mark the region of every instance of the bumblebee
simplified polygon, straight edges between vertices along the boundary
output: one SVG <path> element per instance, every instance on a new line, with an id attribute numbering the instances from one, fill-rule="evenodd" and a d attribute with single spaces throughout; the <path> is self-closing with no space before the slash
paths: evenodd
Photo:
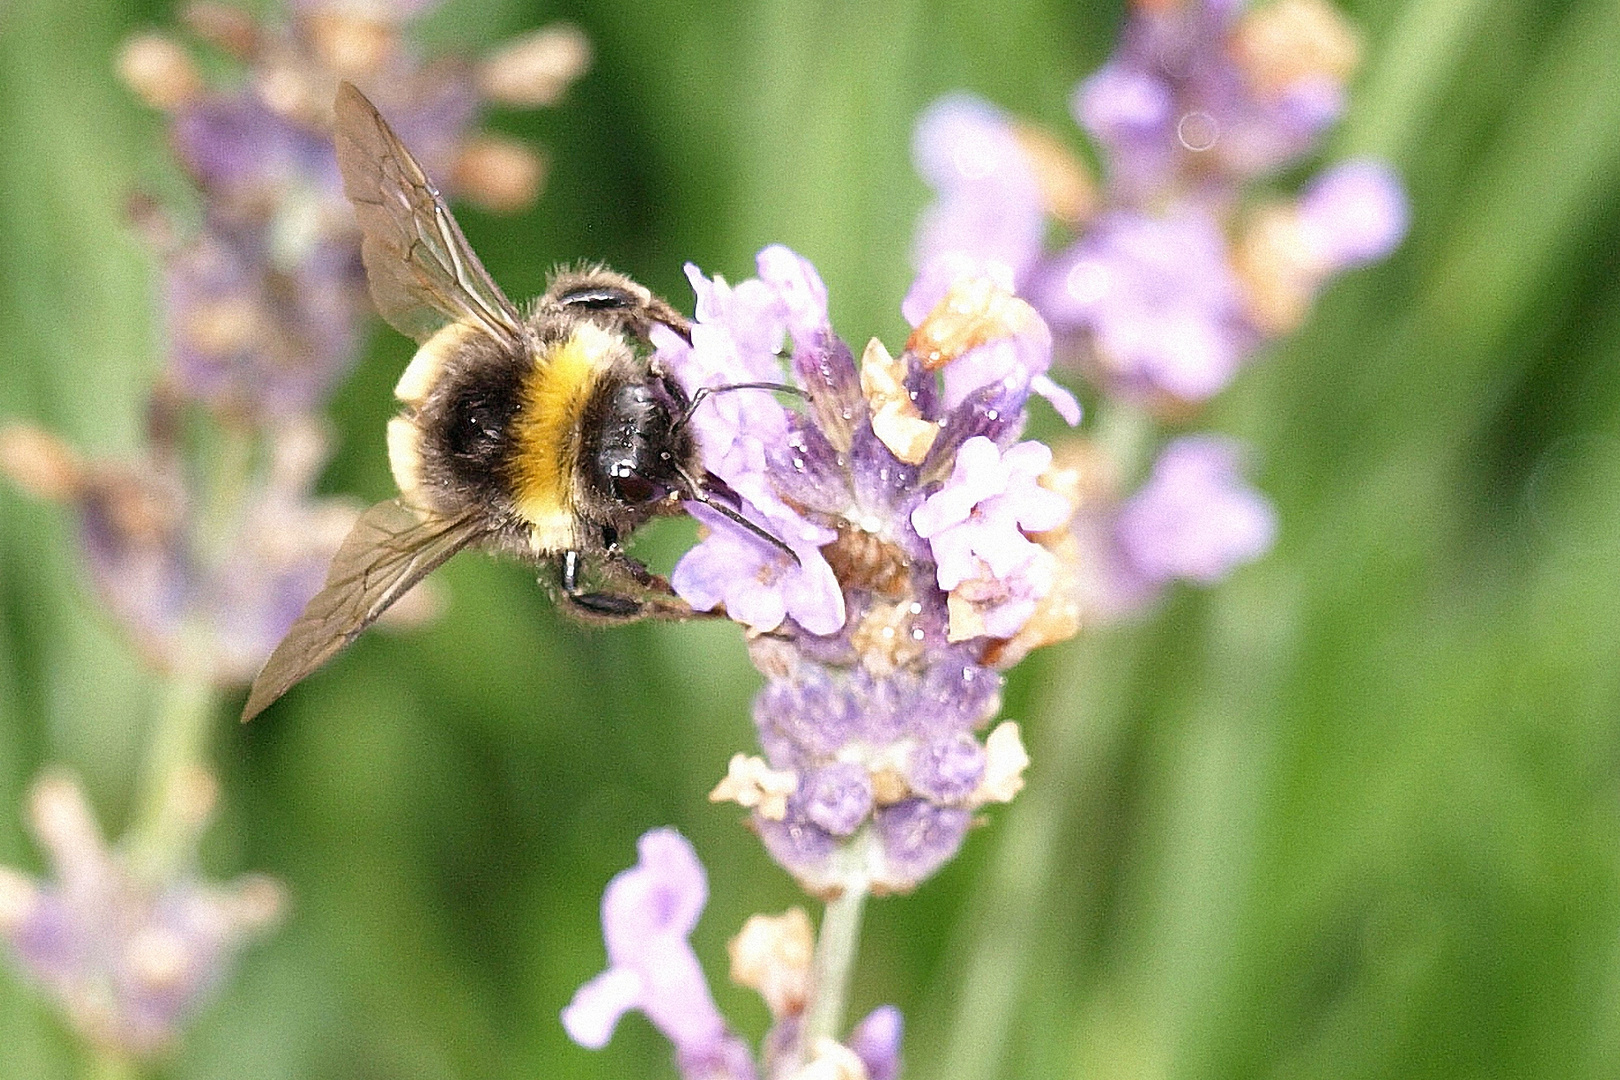
<path id="1" fill-rule="evenodd" d="M 623 552 L 622 540 L 653 515 L 677 513 L 683 500 L 700 500 L 780 549 L 786 545 L 713 498 L 687 422 L 704 389 L 689 397 L 673 376 L 649 359 L 651 327 L 659 323 L 690 341 L 690 322 L 665 301 L 625 276 L 600 268 L 558 272 L 525 313 L 512 304 L 485 270 L 437 190 L 371 102 L 350 83 L 342 83 L 335 101 L 335 142 L 345 192 L 355 208 L 362 233 L 362 255 L 374 301 L 389 324 L 421 343 L 394 390 L 404 407 L 387 425 L 388 460 L 401 495 L 367 509 L 337 551 L 327 579 L 257 675 L 242 716 L 248 721 L 346 645 L 414 585 L 462 548 L 476 547 L 555 567 L 562 597 L 574 612 L 590 619 L 688 618 L 696 614 L 660 579 Z"/>

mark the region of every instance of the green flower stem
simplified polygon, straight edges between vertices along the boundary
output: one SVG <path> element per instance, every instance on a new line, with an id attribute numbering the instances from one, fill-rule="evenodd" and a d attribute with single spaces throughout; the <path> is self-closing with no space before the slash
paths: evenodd
<path id="1" fill-rule="evenodd" d="M 147 881 L 162 881 L 171 877 L 192 854 L 198 832 L 207 817 L 207 805 L 199 806 L 199 779 L 204 773 L 208 739 L 218 703 L 218 694 L 206 680 L 196 676 L 174 675 L 164 685 L 138 790 L 135 817 L 125 839 L 132 871 Z"/>
<path id="2" fill-rule="evenodd" d="M 838 1038 L 841 1032 L 848 988 L 857 951 L 864 905 L 869 890 L 863 878 L 847 885 L 843 894 L 827 903 L 819 933 L 813 963 L 810 997 L 806 1010 L 800 1045 L 800 1059 L 806 1061 L 815 1043 L 822 1037 Z"/>
<path id="3" fill-rule="evenodd" d="M 141 1074 L 141 1069 L 130 1057 L 116 1052 L 92 1047 L 87 1051 L 84 1072 L 85 1080 L 138 1080 Z"/>

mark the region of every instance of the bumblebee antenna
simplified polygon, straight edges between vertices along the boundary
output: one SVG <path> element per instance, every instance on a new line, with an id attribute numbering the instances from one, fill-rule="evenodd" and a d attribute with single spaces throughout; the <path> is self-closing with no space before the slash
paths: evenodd
<path id="1" fill-rule="evenodd" d="M 675 422 L 672 431 L 677 433 L 687 424 L 701 402 L 711 395 L 749 389 L 786 393 L 802 398 L 809 397 L 805 391 L 794 385 L 770 382 L 746 382 L 714 386 L 702 386 L 694 393 L 682 415 Z"/>
<path id="2" fill-rule="evenodd" d="M 690 497 L 788 555 L 799 566 L 802 562 L 797 554 L 790 546 L 770 532 L 723 503 L 715 500 L 704 486 L 684 468 L 676 464 L 676 471 L 685 483 Z"/>

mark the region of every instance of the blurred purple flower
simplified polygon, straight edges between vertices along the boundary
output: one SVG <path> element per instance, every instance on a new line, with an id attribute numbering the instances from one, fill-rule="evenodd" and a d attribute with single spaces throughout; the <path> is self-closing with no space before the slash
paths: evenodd
<path id="1" fill-rule="evenodd" d="M 1219 581 L 1238 566 L 1256 560 L 1271 548 L 1277 530 L 1276 515 L 1269 502 L 1242 479 L 1239 448 L 1232 441 L 1212 436 L 1188 436 L 1170 443 L 1156 462 L 1149 480 L 1121 507 L 1114 531 L 1115 540 L 1131 572 L 1151 587 L 1179 578 L 1207 585 Z"/>
<path id="2" fill-rule="evenodd" d="M 1203 213 L 1186 208 L 1179 213 L 1152 216 L 1125 210 L 1104 216 L 1078 243 L 1054 259 L 1031 289 L 1032 300 L 1058 330 L 1082 331 L 1103 384 L 1135 396 L 1162 394 L 1189 401 L 1202 401 L 1226 386 L 1257 339 L 1244 320 L 1239 285 L 1229 263 L 1226 243 L 1219 224 Z"/>
<path id="3" fill-rule="evenodd" d="M 78 783 L 68 777 L 50 774 L 34 786 L 30 816 L 32 827 L 47 855 L 53 878 L 42 883 L 0 866 L 0 938 L 25 974 L 41 985 L 87 1038 L 123 1053 L 146 1056 L 166 1048 L 224 974 L 241 944 L 274 922 L 282 904 L 280 887 L 268 879 L 250 876 L 223 887 L 203 883 L 188 864 L 166 880 L 147 880 L 133 868 L 126 852 L 108 850 Z M 187 827 L 199 834 L 212 808 L 214 787 L 211 779 L 199 774 L 185 787 Z"/>
<path id="4" fill-rule="evenodd" d="M 1388 165 L 1376 160 L 1358 159 L 1342 162 L 1322 172 L 1307 185 L 1298 201 L 1297 212 L 1306 243 L 1324 273 L 1331 273 L 1387 257 L 1405 236 L 1409 221 L 1409 208 L 1403 187 Z"/>
<path id="5" fill-rule="evenodd" d="M 859 1022 L 849 1037 L 848 1044 L 865 1066 L 869 1080 L 897 1080 L 901 1069 L 900 1049 L 903 1031 L 903 1018 L 898 1008 L 885 1004 L 875 1009 Z"/>
<path id="6" fill-rule="evenodd" d="M 1084 170 L 1056 141 L 1039 139 L 989 104 L 965 95 L 947 95 L 922 115 L 914 133 L 914 159 L 937 196 L 918 221 L 915 256 L 920 273 L 906 312 L 914 321 L 962 272 L 1004 273 L 1014 291 L 1029 298 L 1057 335 L 1059 355 L 1077 360 L 1104 390 L 1173 411 L 1218 393 L 1266 339 L 1294 327 L 1328 276 L 1389 254 L 1405 231 L 1406 209 L 1399 183 L 1385 165 L 1349 162 L 1319 176 L 1294 207 L 1238 220 L 1244 186 L 1303 157 L 1342 110 L 1345 83 L 1358 61 L 1359 47 L 1347 24 L 1325 0 L 1280 0 L 1250 9 L 1235 0 L 1134 3 L 1116 55 L 1074 91 L 1071 111 L 1102 149 L 1104 184 L 1100 197 L 1057 197 Z M 1049 255 L 1042 246 L 1050 219 L 1073 237 Z M 1070 413 L 1061 399 L 1048 394 L 1066 418 Z"/>
<path id="7" fill-rule="evenodd" d="M 1343 83 L 1357 62 L 1357 47 L 1343 21 L 1321 0 L 1283 0 L 1248 12 L 1231 0 L 1187 0 L 1180 3 L 1134 4 L 1117 52 L 1104 67 L 1077 87 L 1071 106 L 1076 119 L 1103 147 L 1110 190 L 1126 205 L 1146 206 L 1172 195 L 1224 201 L 1235 186 L 1275 170 L 1303 155 L 1343 110 Z"/>
<path id="8" fill-rule="evenodd" d="M 638 841 L 638 865 L 617 875 L 607 886 L 602 903 L 602 925 L 609 961 L 608 969 L 581 987 L 561 1016 L 570 1038 L 588 1049 L 604 1048 L 623 1013 L 640 1010 L 673 1043 L 683 1077 L 693 1080 L 726 1077 L 750 1080 L 756 1075 L 747 1047 L 729 1032 L 712 998 L 699 962 L 687 941 L 707 901 L 707 877 L 689 842 L 674 830 L 649 831 Z"/>
<path id="9" fill-rule="evenodd" d="M 914 253 L 915 266 L 926 267 L 942 256 L 962 253 L 985 263 L 1001 263 L 1019 283 L 1040 253 L 1045 230 L 1045 207 L 1038 176 L 1018 143 L 1011 124 L 998 109 L 971 95 L 957 94 L 938 99 L 918 119 L 913 136 L 913 157 L 918 173 L 936 190 L 937 198 L 918 223 Z"/>

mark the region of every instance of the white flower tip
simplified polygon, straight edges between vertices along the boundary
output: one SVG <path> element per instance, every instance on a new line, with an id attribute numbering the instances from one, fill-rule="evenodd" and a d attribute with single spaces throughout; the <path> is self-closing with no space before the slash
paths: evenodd
<path id="1" fill-rule="evenodd" d="M 814 946 L 814 933 L 808 916 L 802 908 L 795 907 L 777 916 L 753 915 L 728 945 L 733 983 L 758 991 L 773 1015 L 777 1019 L 802 1012 L 807 997 Z"/>
<path id="2" fill-rule="evenodd" d="M 173 110 L 197 95 L 203 89 L 203 81 L 196 64 L 186 49 L 172 38 L 158 33 L 147 32 L 137 34 L 126 40 L 120 49 L 116 62 L 116 71 L 120 80 L 150 107 L 166 111 Z"/>
<path id="3" fill-rule="evenodd" d="M 535 202 L 544 183 L 547 169 L 546 162 L 531 147 L 517 140 L 490 135 L 480 135 L 464 142 L 453 165 L 453 177 L 458 193 L 492 213 L 509 214 L 525 210 Z"/>
<path id="4" fill-rule="evenodd" d="M 816 1040 L 812 1047 L 810 1060 L 789 1076 L 789 1080 L 869 1080 L 869 1074 L 864 1063 L 854 1051 L 829 1037 L 823 1036 Z"/>
<path id="5" fill-rule="evenodd" d="M 592 58 L 590 41 L 581 29 L 568 23 L 558 23 L 543 28 L 502 46 L 485 61 L 478 72 L 479 88 L 485 97 L 498 103 L 523 107 L 549 106 L 589 68 Z"/>
<path id="6" fill-rule="evenodd" d="M 1082 411 L 1080 403 L 1072 393 L 1043 374 L 1037 374 L 1031 380 L 1030 387 L 1034 392 L 1047 400 L 1070 427 L 1077 426 L 1082 418 Z"/>
<path id="7" fill-rule="evenodd" d="M 924 418 L 904 384 L 904 368 L 875 336 L 868 343 L 861 358 L 860 377 L 862 392 L 872 412 L 871 423 L 876 436 L 898 459 L 909 464 L 920 464 L 926 457 L 939 433 L 939 424 Z"/>
<path id="8" fill-rule="evenodd" d="M 0 867 L 0 934 L 16 933 L 32 916 L 41 898 L 39 889 L 30 878 L 8 867 Z"/>
<path id="9" fill-rule="evenodd" d="M 797 789 L 797 775 L 790 771 L 772 770 L 764 760 L 758 757 L 736 753 L 730 760 L 727 776 L 710 792 L 710 802 L 734 802 L 745 808 L 753 809 L 768 820 L 781 821 L 785 816 L 787 798 Z"/>
<path id="10" fill-rule="evenodd" d="M 30 818 L 36 834 L 53 855 L 59 858 L 81 859 L 93 853 L 100 854 L 103 850 L 102 837 L 87 800 L 77 780 L 69 774 L 53 771 L 42 776 L 33 787 L 30 800 Z"/>
<path id="11" fill-rule="evenodd" d="M 236 927 L 243 931 L 252 931 L 270 927 L 280 920 L 288 905 L 287 889 L 279 882 L 265 875 L 250 875 L 237 881 L 229 901 L 229 917 Z"/>
<path id="12" fill-rule="evenodd" d="M 1007 721 L 998 725 L 987 737 L 985 745 L 986 759 L 983 777 L 975 794 L 975 801 L 981 804 L 992 802 L 1009 802 L 1023 789 L 1025 782 L 1023 774 L 1031 762 L 1022 741 L 1019 726 L 1016 722 Z"/>
<path id="13" fill-rule="evenodd" d="M 46 430 L 24 424 L 8 424 L 0 428 L 0 472 L 24 492 L 34 497 L 51 501 L 63 501 L 73 497 L 84 487 L 84 467 L 77 454 L 67 443 Z"/>
<path id="14" fill-rule="evenodd" d="M 173 928 L 164 926 L 146 926 L 132 934 L 124 950 L 124 963 L 132 979 L 147 992 L 158 993 L 177 990 L 185 984 L 192 972 L 194 959 L 185 937 Z"/>

